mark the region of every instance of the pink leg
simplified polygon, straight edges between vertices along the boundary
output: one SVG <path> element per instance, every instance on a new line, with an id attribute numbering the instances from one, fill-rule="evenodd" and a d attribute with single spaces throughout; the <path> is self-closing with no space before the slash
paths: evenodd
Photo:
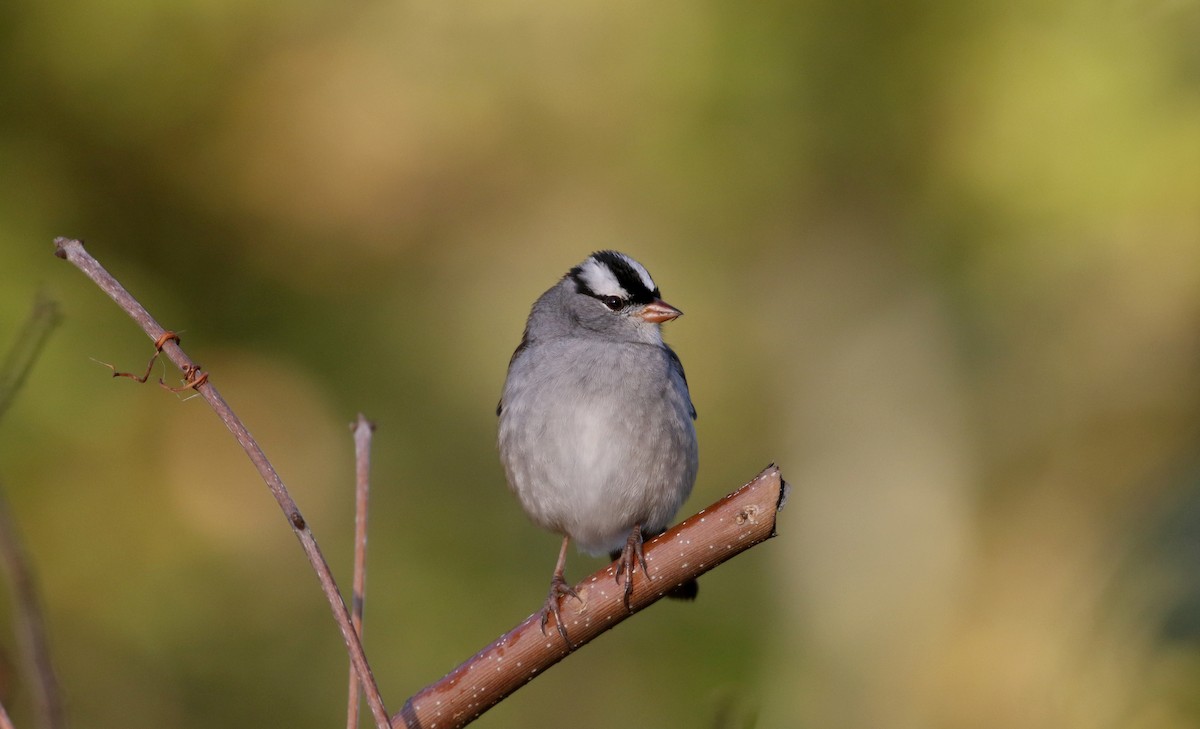
<path id="1" fill-rule="evenodd" d="M 552 578 L 549 593 L 541 612 L 540 627 L 545 635 L 549 615 L 553 613 L 559 634 L 567 645 L 568 649 L 572 648 L 560 611 L 560 597 L 569 596 L 580 599 L 577 593 L 566 582 L 564 578 L 565 564 L 570 538 L 564 535 L 557 563 Z"/>

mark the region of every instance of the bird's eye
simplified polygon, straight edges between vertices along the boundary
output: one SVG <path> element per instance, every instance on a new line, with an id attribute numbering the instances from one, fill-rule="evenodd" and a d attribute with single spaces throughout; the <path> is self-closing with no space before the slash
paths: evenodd
<path id="1" fill-rule="evenodd" d="M 624 304 L 624 300 L 616 296 L 602 296 L 598 298 L 611 310 L 615 311 L 621 308 Z"/>

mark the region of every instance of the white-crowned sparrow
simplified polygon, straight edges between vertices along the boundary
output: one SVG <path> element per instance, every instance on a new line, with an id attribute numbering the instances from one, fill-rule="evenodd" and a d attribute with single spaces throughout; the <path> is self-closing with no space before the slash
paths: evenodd
<path id="1" fill-rule="evenodd" d="M 599 251 L 575 267 L 533 304 L 521 342 L 512 355 L 499 407 L 499 449 L 509 486 L 534 524 L 564 536 L 549 593 L 540 617 L 543 633 L 550 613 L 554 615 L 559 633 L 570 644 L 560 613 L 560 598 L 577 595 L 562 578 L 569 541 L 590 554 L 609 553 L 617 561 L 616 578 L 623 581 L 627 608 L 636 565 L 647 575 L 641 542 L 662 532 L 693 488 L 698 465 L 695 416 L 681 362 L 663 340 L 659 326 L 683 313 L 664 302 L 647 269 L 627 255 L 613 251 Z M 697 589 L 694 580 L 672 590 L 672 597 L 693 598 Z"/>

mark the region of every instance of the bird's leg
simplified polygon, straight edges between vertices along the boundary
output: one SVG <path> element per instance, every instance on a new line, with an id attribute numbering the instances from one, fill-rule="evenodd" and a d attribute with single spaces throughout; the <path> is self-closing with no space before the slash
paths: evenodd
<path id="1" fill-rule="evenodd" d="M 633 586 L 632 581 L 636 566 L 640 564 L 643 574 L 648 576 L 648 569 L 644 554 L 641 524 L 634 526 L 619 557 L 614 575 L 617 583 L 621 583 L 622 575 L 625 579 L 623 601 L 627 611 L 631 611 L 630 600 Z"/>
<path id="2" fill-rule="evenodd" d="M 551 581 L 549 593 L 541 612 L 540 627 L 545 636 L 549 614 L 554 614 L 557 630 L 570 650 L 572 647 L 560 611 L 560 597 L 568 595 L 580 600 L 578 594 L 566 582 L 564 578 L 565 564 L 570 538 L 564 535 L 557 563 Z"/>

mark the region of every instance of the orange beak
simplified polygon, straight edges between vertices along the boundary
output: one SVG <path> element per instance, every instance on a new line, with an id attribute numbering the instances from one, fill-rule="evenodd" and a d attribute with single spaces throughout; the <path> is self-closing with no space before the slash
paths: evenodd
<path id="1" fill-rule="evenodd" d="M 645 306 L 639 315 L 643 320 L 653 323 L 661 323 L 672 320 L 682 315 L 684 313 L 661 300 L 655 300 Z"/>

